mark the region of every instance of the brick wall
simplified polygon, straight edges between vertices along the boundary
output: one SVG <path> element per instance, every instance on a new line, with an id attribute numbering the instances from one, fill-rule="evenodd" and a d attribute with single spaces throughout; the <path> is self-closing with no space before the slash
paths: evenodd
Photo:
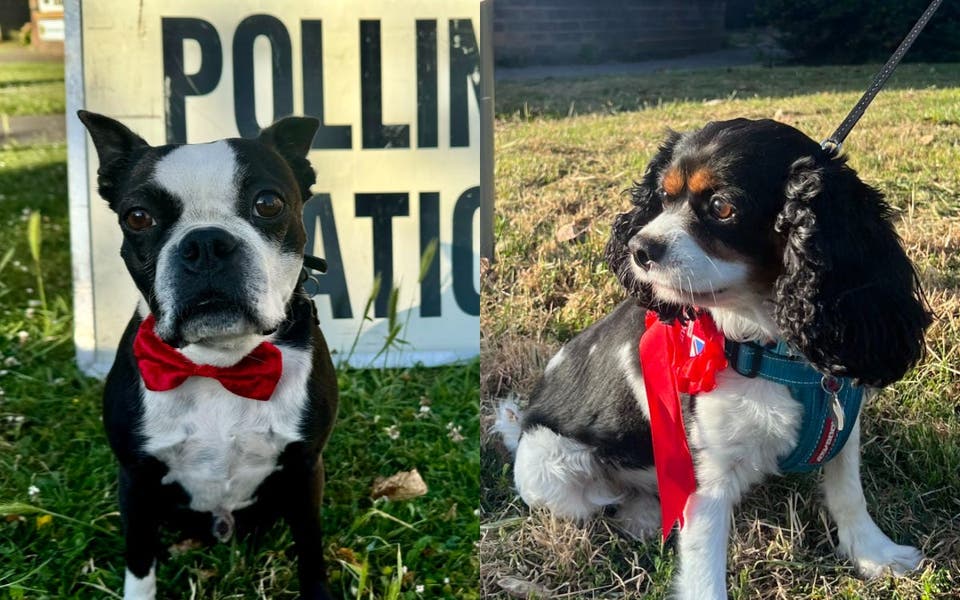
<path id="1" fill-rule="evenodd" d="M 581 63 L 605 61 L 628 61 L 678 56 L 720 48 L 724 39 L 725 1 L 711 0 L 494 0 L 494 48 L 496 63 L 502 65 Z"/>

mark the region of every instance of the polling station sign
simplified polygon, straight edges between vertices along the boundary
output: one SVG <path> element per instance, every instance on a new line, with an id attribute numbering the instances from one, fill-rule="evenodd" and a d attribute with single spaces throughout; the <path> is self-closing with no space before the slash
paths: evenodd
<path id="1" fill-rule="evenodd" d="M 318 176 L 305 211 L 308 253 L 326 258 L 330 269 L 307 286 L 315 298 L 322 327 L 332 348 L 352 365 L 365 366 L 384 347 L 394 302 L 401 339 L 385 354 L 388 365 L 441 364 L 476 356 L 479 352 L 480 58 L 480 2 L 473 0 L 347 0 L 307 3 L 279 0 L 268 3 L 244 0 L 107 2 L 66 1 L 69 169 L 78 361 L 86 372 L 103 373 L 111 363 L 117 341 L 139 298 L 119 256 L 120 235 L 115 216 L 96 195 L 97 155 L 73 113 L 82 107 L 123 121 L 152 144 L 205 142 L 226 137 L 250 137 L 277 119 L 291 114 L 316 116 L 322 123 L 309 156 Z"/>

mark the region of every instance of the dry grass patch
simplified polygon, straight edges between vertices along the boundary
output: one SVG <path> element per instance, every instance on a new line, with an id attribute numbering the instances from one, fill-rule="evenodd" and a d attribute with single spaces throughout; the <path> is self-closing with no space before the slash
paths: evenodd
<path id="1" fill-rule="evenodd" d="M 738 510 L 729 552 L 728 581 L 732 598 L 788 599 L 803 598 L 956 598 L 960 587 L 960 346 L 960 90 L 960 65 L 911 65 L 897 74 L 894 87 L 882 93 L 847 143 L 851 163 L 867 181 L 884 191 L 898 213 L 898 226 L 938 318 L 927 336 L 927 358 L 902 381 L 885 391 L 867 408 L 863 421 L 863 481 L 871 511 L 881 528 L 898 542 L 918 545 L 929 559 L 912 577 L 866 582 L 856 577 L 849 563 L 835 555 L 835 530 L 820 503 L 815 476 L 792 476 L 770 481 L 749 495 Z M 640 175 L 667 127 L 681 130 L 732 117 L 778 118 L 819 139 L 829 134 L 856 100 L 873 67 L 850 68 L 733 69 L 720 72 L 505 84 L 498 89 L 496 262 L 484 268 L 482 306 L 482 413 L 488 426 L 496 400 L 513 394 L 522 404 L 552 353 L 564 342 L 607 312 L 623 295 L 601 259 L 612 218 L 629 204 L 622 192 Z M 527 509 L 515 496 L 508 455 L 486 429 L 482 434 L 481 592 L 490 597 L 666 597 L 675 562 L 673 543 L 636 542 L 602 519 L 579 527 Z"/>

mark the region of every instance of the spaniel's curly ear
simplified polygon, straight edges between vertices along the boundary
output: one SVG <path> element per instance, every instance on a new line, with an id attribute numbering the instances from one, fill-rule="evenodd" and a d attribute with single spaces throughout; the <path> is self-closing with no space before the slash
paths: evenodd
<path id="1" fill-rule="evenodd" d="M 654 299 L 649 284 L 638 282 L 632 270 L 628 242 L 642 227 L 654 219 L 663 209 L 663 202 L 659 192 L 659 181 L 662 170 L 671 162 L 675 147 L 684 135 L 669 130 L 667 137 L 649 163 L 642 178 L 633 185 L 629 190 L 633 207 L 629 212 L 618 214 L 614 221 L 610 238 L 606 246 L 604 256 L 609 269 L 614 273 L 627 292 L 637 300 L 638 304 L 656 310 L 667 320 L 674 318 L 682 312 L 682 308 L 663 305 Z"/>
<path id="2" fill-rule="evenodd" d="M 785 191 L 787 200 L 775 226 L 785 236 L 784 271 L 776 283 L 776 321 L 784 336 L 821 371 L 851 377 L 863 384 L 880 387 L 898 380 L 924 354 L 923 336 L 932 319 L 916 274 L 889 219 L 891 209 L 878 191 L 862 182 L 842 158 L 829 159 L 806 157 L 793 163 Z"/>

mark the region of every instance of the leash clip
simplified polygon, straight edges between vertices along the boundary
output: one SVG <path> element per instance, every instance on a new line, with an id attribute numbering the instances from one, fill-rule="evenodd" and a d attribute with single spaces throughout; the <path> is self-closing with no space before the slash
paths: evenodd
<path id="1" fill-rule="evenodd" d="M 327 272 L 327 263 L 325 259 L 307 254 L 304 254 L 303 259 L 303 268 L 302 266 L 299 282 L 304 285 L 307 295 L 311 297 L 315 296 L 319 288 L 320 283 L 314 272 L 323 274 Z"/>
<path id="2" fill-rule="evenodd" d="M 845 413 L 839 398 L 839 393 L 842 389 L 844 384 L 843 380 L 831 375 L 823 375 L 821 382 L 821 387 L 825 392 L 831 396 L 831 406 L 835 422 L 837 423 L 838 431 L 843 431 L 845 424 Z"/>
<path id="3" fill-rule="evenodd" d="M 821 142 L 821 147 L 829 156 L 834 157 L 840 154 L 842 147 L 843 143 L 837 141 L 832 138 L 829 138 Z"/>

